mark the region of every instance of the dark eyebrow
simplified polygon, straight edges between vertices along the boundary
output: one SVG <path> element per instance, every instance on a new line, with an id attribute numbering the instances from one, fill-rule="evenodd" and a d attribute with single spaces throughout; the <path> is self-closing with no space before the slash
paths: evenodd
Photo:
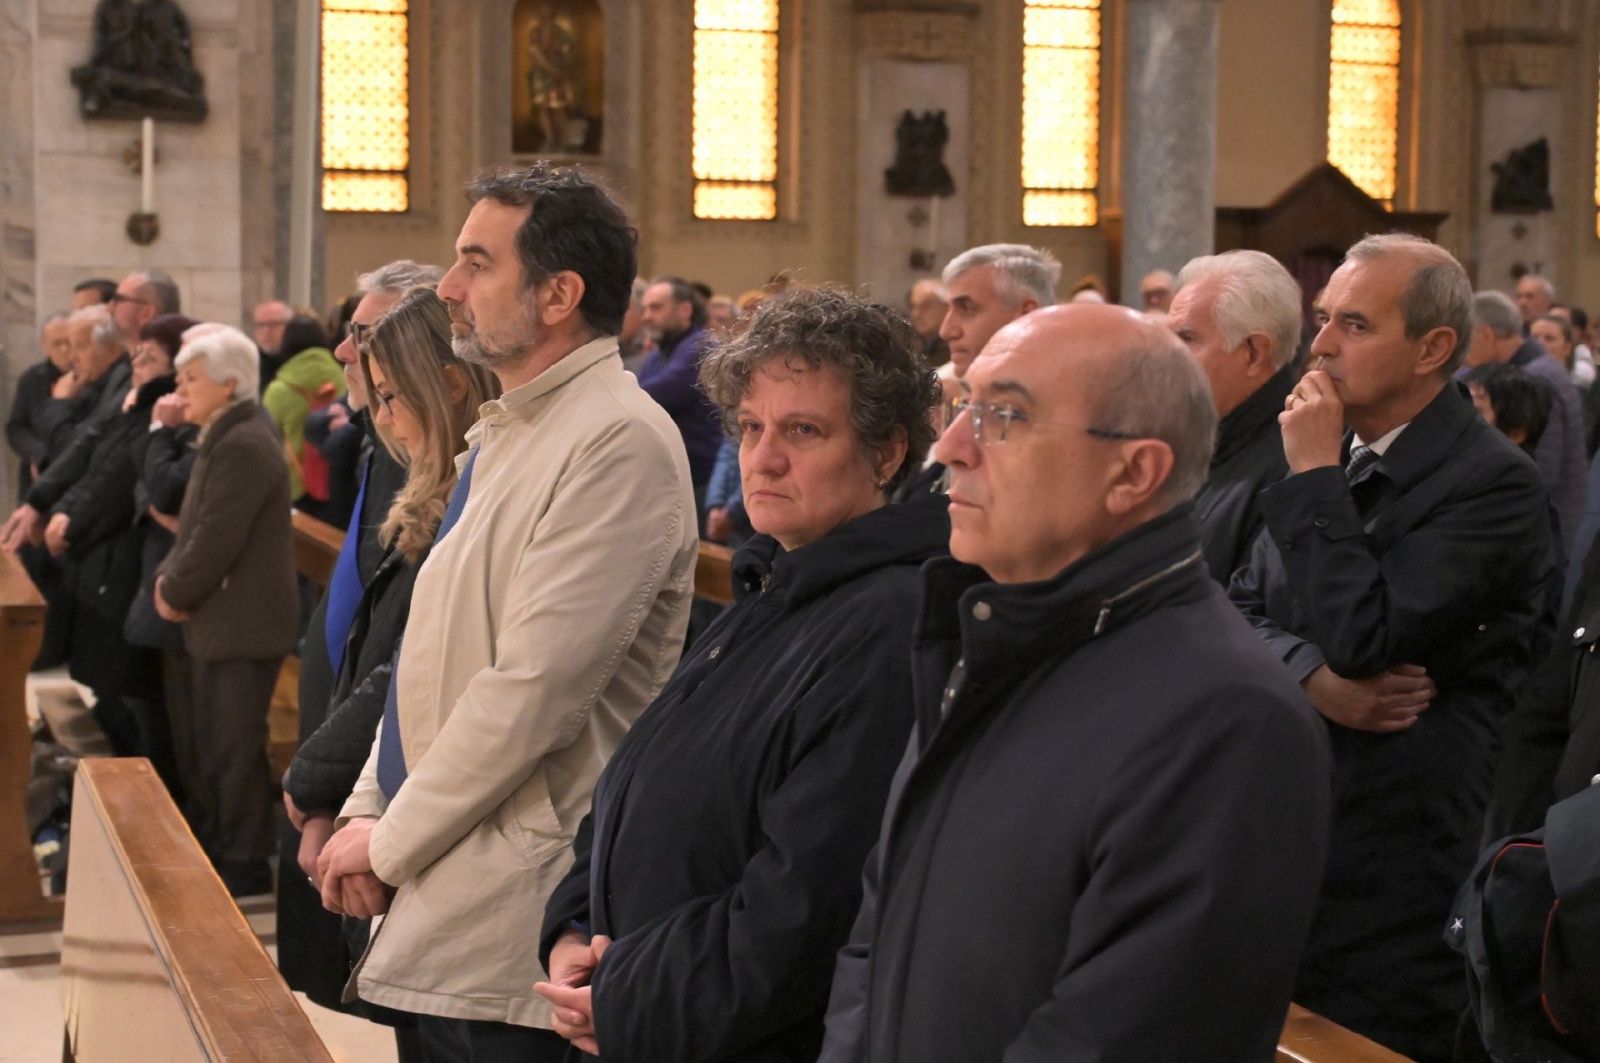
<path id="1" fill-rule="evenodd" d="M 1369 319 L 1363 314 L 1357 311 L 1341 310 L 1332 316 L 1341 323 L 1353 323 L 1365 325 L 1370 325 Z"/>
<path id="2" fill-rule="evenodd" d="M 989 386 L 990 391 L 1004 394 L 1015 395 L 1029 402 L 1033 401 L 1033 396 L 1027 387 L 1020 382 L 1009 380 L 993 381 Z"/>
<path id="3" fill-rule="evenodd" d="M 457 248 L 457 254 L 463 256 L 476 255 L 488 260 L 493 261 L 494 257 L 487 249 L 480 245 L 474 244 L 470 244 Z"/>

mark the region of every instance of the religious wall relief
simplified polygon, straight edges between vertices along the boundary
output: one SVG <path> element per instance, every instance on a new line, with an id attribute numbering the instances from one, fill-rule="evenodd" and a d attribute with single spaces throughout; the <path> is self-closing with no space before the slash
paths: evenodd
<path id="1" fill-rule="evenodd" d="M 152 118 L 164 121 L 203 121 L 208 111 L 203 78 L 194 65 L 190 21 L 174 0 L 101 0 L 95 8 L 93 45 L 89 63 L 72 70 L 72 82 L 80 91 L 80 110 L 85 118 Z"/>
<path id="2" fill-rule="evenodd" d="M 513 12 L 512 147 L 516 155 L 600 155 L 602 148 L 604 103 L 604 21 L 597 0 L 519 0 Z"/>

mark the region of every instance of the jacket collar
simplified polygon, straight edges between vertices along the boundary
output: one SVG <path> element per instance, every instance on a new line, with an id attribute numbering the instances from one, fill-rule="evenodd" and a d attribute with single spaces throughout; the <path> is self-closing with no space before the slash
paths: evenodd
<path id="1" fill-rule="evenodd" d="M 692 327 L 669 342 L 662 342 L 661 347 L 662 361 L 669 361 L 681 350 L 694 350 L 706 332 L 705 327 Z"/>
<path id="2" fill-rule="evenodd" d="M 737 551 L 733 562 L 734 590 L 737 601 L 764 590 L 780 597 L 788 607 L 802 604 L 872 571 L 895 564 L 919 564 L 947 553 L 949 536 L 948 500 L 944 495 L 926 494 L 904 502 L 887 504 L 844 523 L 823 538 L 793 551 L 786 551 L 768 535 L 757 535 Z"/>
<path id="3" fill-rule="evenodd" d="M 1271 427 L 1275 427 L 1287 397 L 1295 383 L 1295 372 L 1292 363 L 1281 368 L 1241 404 L 1220 420 L 1217 432 L 1217 442 L 1211 465 L 1211 469 L 1216 469 L 1245 449 Z"/>
<path id="4" fill-rule="evenodd" d="M 478 443 L 485 424 L 530 417 L 535 411 L 529 408 L 534 401 L 556 390 L 606 359 L 617 356 L 617 340 L 615 336 L 604 336 L 591 341 L 575 349 L 531 380 L 480 406 L 479 420 L 467 434 L 469 444 Z"/>
<path id="5" fill-rule="evenodd" d="M 203 427 L 203 438 L 200 445 L 201 453 L 208 453 L 214 448 L 218 440 L 234 427 L 248 421 L 256 416 L 258 407 L 254 401 L 245 400 L 234 403 L 224 410 L 207 426 Z"/>
<path id="6" fill-rule="evenodd" d="M 1189 600 L 1209 592 L 1210 584 L 1200 547 L 1200 529 L 1187 502 L 1095 549 L 1049 580 L 1022 584 L 995 584 L 980 568 L 948 559 L 933 562 L 924 567 L 924 595 L 916 632 L 918 640 L 959 639 L 968 668 L 996 666 L 1008 670 L 1029 669 L 1046 658 L 1066 655 L 1079 645 L 1171 603 Z"/>
<path id="7" fill-rule="evenodd" d="M 134 410 L 144 410 L 153 406 L 157 399 L 175 391 L 175 376 L 168 374 L 148 381 L 138 389 Z"/>
<path id="8" fill-rule="evenodd" d="M 1373 470 L 1380 471 L 1402 492 L 1409 490 L 1433 473 L 1447 458 L 1458 451 L 1460 437 L 1480 422 L 1465 385 L 1452 380 L 1410 423 L 1373 466 Z M 1347 462 L 1353 438 L 1353 433 L 1346 433 L 1343 455 Z"/>

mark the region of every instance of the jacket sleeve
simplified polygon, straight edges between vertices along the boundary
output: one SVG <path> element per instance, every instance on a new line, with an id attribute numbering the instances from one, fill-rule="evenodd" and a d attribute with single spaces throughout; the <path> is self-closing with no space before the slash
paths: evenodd
<path id="1" fill-rule="evenodd" d="M 24 462 L 35 463 L 44 455 L 44 441 L 36 431 L 34 423 L 35 408 L 52 401 L 48 390 L 43 391 L 37 386 L 43 377 L 30 371 L 19 378 L 5 429 L 7 442 L 13 450 Z"/>
<path id="2" fill-rule="evenodd" d="M 1272 618 L 1266 606 L 1266 579 L 1275 566 L 1278 549 L 1270 531 L 1257 536 L 1252 546 L 1247 563 L 1233 574 L 1228 590 L 1229 599 L 1250 624 L 1272 653 L 1285 663 L 1295 681 L 1300 682 L 1325 663 L 1320 650 L 1313 644 L 1282 627 Z"/>
<path id="3" fill-rule="evenodd" d="M 338 813 L 355 788 L 373 745 L 383 713 L 392 675 L 392 662 L 385 662 L 372 670 L 343 701 L 332 710 L 317 731 L 300 745 L 284 781 L 285 788 L 301 811 Z"/>
<path id="4" fill-rule="evenodd" d="M 1331 804 L 1331 771 L 1325 732 L 1308 707 L 1296 712 L 1275 692 L 1242 682 L 1219 687 L 1207 726 L 1154 736 L 1115 770 L 1096 800 L 1083 859 L 1086 882 L 1071 915 L 1067 944 L 1051 995 L 1032 1013 L 1001 1058 L 1007 1063 L 1102 1063 L 1170 1058 L 1172 1044 L 1194 1045 L 1193 1060 L 1210 1063 L 1272 1057 L 1321 882 Z M 1026 936 L 1029 917 L 1060 918 L 1059 913 L 1018 913 L 1017 934 Z M 1248 942 L 1249 961 L 1240 964 L 1240 944 Z"/>
<path id="5" fill-rule="evenodd" d="M 81 398 L 67 399 L 56 399 L 52 397 L 40 415 L 39 438 L 41 448 L 36 458 L 42 471 L 67 449 L 88 412 L 88 406 Z"/>
<path id="6" fill-rule="evenodd" d="M 1453 496 L 1444 498 L 1419 525 L 1401 538 L 1380 558 L 1375 555 L 1342 469 L 1328 466 L 1291 476 L 1260 495 L 1267 526 L 1279 549 L 1289 585 L 1303 602 L 1311 639 L 1334 673 L 1354 680 L 1373 676 L 1396 664 L 1427 662 L 1458 641 L 1469 628 L 1495 612 L 1508 591 L 1537 578 L 1529 563 L 1548 557 L 1550 532 L 1544 490 L 1536 477 L 1515 475 L 1510 470 L 1461 482 Z"/>
<path id="7" fill-rule="evenodd" d="M 371 837 L 371 859 L 379 879 L 399 887 L 438 860 L 524 783 L 549 753 L 568 747 L 588 724 L 593 707 L 628 650 L 654 600 L 671 580 L 688 578 L 674 567 L 695 518 L 687 483 L 681 482 L 674 458 L 651 426 L 636 420 L 619 421 L 573 459 L 508 577 L 512 586 L 497 633 L 494 662 L 471 678 L 426 753 L 408 768 L 407 783 L 388 806 Z M 552 652 L 550 647 L 588 647 L 588 653 Z"/>
<path id="8" fill-rule="evenodd" d="M 67 537 L 74 555 L 79 556 L 90 547 L 131 526 L 135 516 L 134 496 L 135 492 L 129 448 L 118 445 L 99 451 L 87 474 L 78 481 L 57 504 L 54 511 L 67 513 L 70 522 Z"/>
<path id="9" fill-rule="evenodd" d="M 1522 687 L 1515 706 L 1502 725 L 1503 749 L 1484 826 L 1485 843 L 1508 835 L 1538 829 L 1554 799 L 1554 781 L 1570 736 L 1570 717 L 1576 659 L 1581 649 L 1558 637 L 1554 649 Z"/>
<path id="10" fill-rule="evenodd" d="M 800 1019 L 825 1008 L 837 950 L 847 939 L 861 900 L 861 869 L 875 840 L 888 789 L 911 725 L 910 647 L 904 640 L 874 636 L 858 627 L 847 633 L 827 670 L 795 707 L 795 719 L 817 721 L 797 734 L 798 753 L 777 788 L 757 799 L 755 810 L 763 842 L 731 889 L 683 905 L 610 945 L 592 980 L 596 1037 L 605 1059 L 644 1063 L 661 1059 L 727 1059 Z"/>
<path id="11" fill-rule="evenodd" d="M 573 842 L 574 862 L 566 875 L 553 892 L 547 904 L 540 937 L 539 956 L 541 967 L 548 971 L 550 954 L 556 941 L 571 928 L 573 923 L 588 924 L 590 920 L 590 894 L 593 839 L 593 816 L 590 812 L 580 823 Z"/>
<path id="12" fill-rule="evenodd" d="M 162 514 L 174 515 L 179 512 L 198 450 L 190 445 L 185 433 L 164 427 L 150 434 L 143 464 L 143 479 L 152 504 Z"/>
<path id="13" fill-rule="evenodd" d="M 26 502 L 42 513 L 52 510 L 66 493 L 88 470 L 92 454 L 104 428 L 102 423 L 80 425 L 64 450 L 49 463 L 27 494 Z"/>
<path id="14" fill-rule="evenodd" d="M 742 497 L 738 444 L 730 439 L 725 439 L 718 451 L 708 483 L 704 505 L 708 509 L 728 506 Z"/>
<path id="15" fill-rule="evenodd" d="M 878 864 L 878 851 L 876 847 L 867 858 L 864 871 L 862 901 L 848 941 L 837 954 L 827 1010 L 824 1040 L 818 1063 L 866 1063 L 868 1038 L 871 941 L 876 919 Z"/>
<path id="16" fill-rule="evenodd" d="M 699 387 L 699 364 L 704 347 L 700 338 L 678 344 L 673 357 L 660 363 L 639 379 L 640 386 L 676 420 L 680 417 L 692 415 L 701 410 L 706 400 Z"/>
<path id="17" fill-rule="evenodd" d="M 231 439 L 223 439 L 211 454 L 201 506 L 193 512 L 186 511 L 181 515 L 180 543 L 158 569 L 163 598 L 176 609 L 187 612 L 196 608 L 215 593 L 244 550 L 254 519 L 271 497 L 278 478 L 287 472 L 281 461 L 256 445 L 235 445 Z"/>

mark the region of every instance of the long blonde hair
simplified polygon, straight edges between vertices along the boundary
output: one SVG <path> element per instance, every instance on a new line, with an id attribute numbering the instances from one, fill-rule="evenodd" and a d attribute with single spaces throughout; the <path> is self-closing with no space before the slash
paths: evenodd
<path id="1" fill-rule="evenodd" d="M 392 544 L 412 563 L 431 545 L 458 477 L 454 457 L 465 448 L 465 433 L 476 419 L 480 405 L 500 394 L 497 380 L 487 369 L 459 360 L 452 351 L 449 312 L 432 288 L 420 287 L 407 291 L 375 325 L 359 355 L 371 402 L 376 402 L 376 391 L 372 384 L 371 361 L 376 360 L 384 369 L 389 390 L 416 416 L 426 440 L 409 457 L 386 432 L 380 433 L 387 450 L 408 469 L 407 481 L 396 497 L 380 530 L 380 539 L 386 546 Z M 459 380 L 460 398 L 452 397 L 453 377 Z"/>

